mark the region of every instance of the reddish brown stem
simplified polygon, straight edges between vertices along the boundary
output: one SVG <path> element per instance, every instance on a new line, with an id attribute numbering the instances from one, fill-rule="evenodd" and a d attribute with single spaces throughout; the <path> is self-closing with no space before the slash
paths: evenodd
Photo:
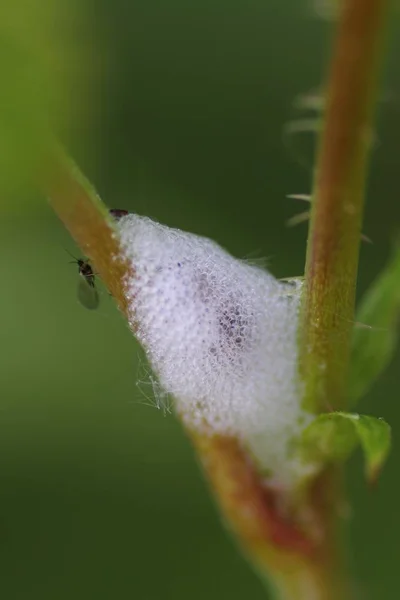
<path id="1" fill-rule="evenodd" d="M 329 403 L 338 406 L 342 402 L 352 322 L 365 171 L 370 137 L 370 118 L 375 66 L 377 61 L 379 36 L 387 0 L 347 0 L 339 27 L 327 92 L 326 124 L 322 140 L 316 177 L 310 236 L 307 255 L 306 290 L 302 336 L 302 374 L 306 384 L 308 406 L 319 407 Z M 323 473 L 304 495 L 300 506 L 293 507 L 286 496 L 267 486 L 237 441 L 227 437 L 208 437 L 189 431 L 225 518 L 246 552 L 265 577 L 270 576 L 282 600 L 329 600 L 344 599 L 347 593 L 338 570 L 335 535 L 337 502 L 340 486 L 331 472 Z M 42 180 L 51 204 L 84 252 L 89 256 L 124 313 L 131 319 L 124 291 L 124 281 L 131 267 L 123 261 L 111 220 L 90 186 L 75 167 L 57 152 L 47 164 Z"/>
<path id="2" fill-rule="evenodd" d="M 42 185 L 51 205 L 84 253 L 93 260 L 96 270 L 115 299 L 121 311 L 129 318 L 127 300 L 124 291 L 124 282 L 126 277 L 130 272 L 131 266 L 121 258 L 121 251 L 117 237 L 114 233 L 113 221 L 95 191 L 73 162 L 68 159 L 62 152 L 56 149 L 45 164 L 46 176 L 42 178 Z"/>
<path id="3" fill-rule="evenodd" d="M 275 586 L 278 598 L 290 600 L 305 600 L 312 597 L 318 600 L 345 600 L 348 596 L 348 583 L 343 578 L 343 573 L 338 555 L 339 548 L 336 537 L 338 490 L 338 471 L 328 470 L 320 475 L 311 486 L 306 497 L 296 506 L 289 506 L 285 494 L 269 487 L 262 480 L 249 458 L 234 438 L 215 436 L 209 437 L 190 432 L 207 476 L 226 520 L 240 542 L 242 548 L 269 583 Z"/>
<path id="4" fill-rule="evenodd" d="M 372 139 L 371 119 L 382 28 L 388 0 L 344 0 L 342 17 L 339 23 L 328 82 L 325 124 L 320 146 L 315 178 L 306 266 L 306 290 L 301 344 L 302 376 L 306 383 L 306 407 L 319 410 L 343 407 L 345 400 L 345 388 L 350 349 L 350 339 L 354 318 L 355 293 L 367 163 Z"/>

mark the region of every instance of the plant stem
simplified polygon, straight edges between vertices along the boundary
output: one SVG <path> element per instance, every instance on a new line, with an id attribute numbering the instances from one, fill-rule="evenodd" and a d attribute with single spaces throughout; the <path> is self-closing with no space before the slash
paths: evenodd
<path id="1" fill-rule="evenodd" d="M 89 182 L 82 174 L 74 162 L 65 155 L 59 148 L 55 147 L 48 157 L 44 167 L 40 183 L 49 199 L 49 202 L 81 249 L 93 262 L 96 269 L 121 310 L 130 322 L 133 316 L 129 314 L 127 301 L 124 292 L 124 281 L 130 273 L 131 266 L 121 258 L 122 254 L 115 234 L 113 221 L 110 217 L 106 208 Z"/>
<path id="2" fill-rule="evenodd" d="M 344 579 L 341 558 L 338 554 L 336 513 L 338 500 L 338 470 L 330 469 L 321 474 L 312 485 L 307 498 L 302 506 L 296 506 L 295 511 L 281 511 L 286 497 L 265 485 L 246 454 L 234 438 L 215 436 L 209 437 L 189 432 L 226 522 L 238 541 L 243 552 L 275 595 L 278 600 L 346 600 L 349 596 L 348 582 Z M 306 508 L 307 520 L 300 527 L 299 513 Z"/>
<path id="3" fill-rule="evenodd" d="M 340 20 L 327 89 L 326 119 L 316 172 L 306 270 L 306 286 L 301 335 L 301 371 L 306 387 L 305 406 L 320 410 L 330 405 L 336 408 L 343 405 L 354 307 L 354 298 L 366 168 L 371 136 L 370 124 L 379 42 L 387 0 L 347 0 Z M 333 471 L 323 472 L 310 487 L 301 506 L 291 507 L 283 493 L 266 485 L 237 440 L 227 437 L 210 437 L 189 431 L 224 516 L 246 554 L 265 579 L 272 580 L 279 600 L 344 600 L 350 595 L 343 577 L 337 549 L 337 509 L 342 488 Z M 134 315 L 130 314 L 124 291 L 124 282 L 131 268 L 122 258 L 112 221 L 90 185 L 71 162 L 58 151 L 51 155 L 42 175 L 42 184 L 54 208 L 76 241 L 93 261 L 96 269 L 133 327 Z"/>
<path id="4" fill-rule="evenodd" d="M 306 386 L 304 406 L 312 411 L 343 408 L 346 401 L 346 380 L 350 354 L 350 341 L 354 318 L 355 292 L 367 165 L 372 139 L 371 121 L 381 37 L 388 0 L 346 0 L 343 4 L 342 14 L 339 22 L 327 88 L 325 123 L 316 168 L 306 263 L 306 283 L 301 334 L 301 374 Z"/>
<path id="5" fill-rule="evenodd" d="M 336 577 L 334 569 L 336 562 L 335 556 L 336 546 L 324 543 L 330 538 L 331 516 L 334 512 L 332 501 L 336 496 L 331 492 L 330 477 L 325 474 L 318 479 L 310 493 L 306 508 L 307 516 L 307 528 L 299 522 L 296 515 L 283 509 L 286 503 L 285 496 L 268 487 L 237 440 L 231 437 L 202 435 L 195 431 L 188 431 L 221 509 L 222 514 L 246 555 L 265 581 L 271 582 L 280 600 L 334 600 L 345 597 L 340 579 Z M 57 150 L 47 164 L 42 184 L 51 204 L 83 251 L 92 259 L 95 269 L 112 292 L 120 308 L 134 328 L 134 316 L 129 312 L 124 293 L 124 280 L 131 267 L 121 259 L 121 251 L 106 209 L 89 183 L 72 162 Z"/>

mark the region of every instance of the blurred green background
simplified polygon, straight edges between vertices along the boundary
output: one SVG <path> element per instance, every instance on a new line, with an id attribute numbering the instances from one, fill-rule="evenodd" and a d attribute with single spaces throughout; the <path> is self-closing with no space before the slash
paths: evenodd
<path id="1" fill-rule="evenodd" d="M 303 207 L 285 195 L 310 191 L 313 135 L 282 136 L 289 120 L 306 116 L 294 107 L 295 98 L 320 84 L 332 29 L 314 16 L 309 0 L 123 0 L 88 2 L 16 2 L 0 8 L 3 76 L 0 104 L 1 169 L 0 250 L 0 565 L 2 598 L 12 600 L 163 598 L 173 600 L 265 598 L 263 588 L 224 533 L 186 437 L 173 416 L 157 410 L 143 354 L 104 290 L 99 311 L 89 312 L 76 301 L 77 271 L 65 250 L 80 254 L 42 197 L 25 189 L 19 158 L 32 143 L 25 120 L 18 135 L 8 133 L 8 116 L 15 107 L 10 80 L 21 103 L 43 102 L 51 120 L 108 205 L 148 215 L 164 223 L 212 237 L 239 257 L 267 257 L 272 272 L 279 276 L 302 274 L 307 226 L 285 229 L 285 220 Z M 400 426 L 399 379 L 400 355 L 359 409 L 385 418 L 394 426 L 394 450 L 376 490 L 365 488 L 359 455 L 351 463 L 348 476 L 353 512 L 350 523 L 351 559 L 362 599 L 392 599 L 397 595 L 400 552 L 400 499 L 398 433 Z M 381 269 L 400 223 L 399 185 L 400 75 L 396 62 L 400 41 L 392 35 L 382 88 L 364 231 L 374 242 L 362 247 L 359 289 L 361 293 Z M 29 92 L 21 95 L 14 51 L 22 42 L 26 56 L 37 58 L 38 70 L 28 67 Z"/>

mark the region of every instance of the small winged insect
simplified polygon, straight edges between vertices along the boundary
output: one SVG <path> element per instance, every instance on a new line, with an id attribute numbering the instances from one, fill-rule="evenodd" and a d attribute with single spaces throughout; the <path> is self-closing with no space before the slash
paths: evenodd
<path id="1" fill-rule="evenodd" d="M 77 264 L 80 276 L 78 284 L 77 293 L 79 301 L 84 307 L 90 310 L 93 310 L 97 308 L 99 304 L 99 295 L 95 283 L 95 275 L 88 260 L 74 258 L 74 259 L 71 263 Z"/>
<path id="2" fill-rule="evenodd" d="M 114 217 L 114 219 L 118 220 L 125 216 L 129 214 L 130 213 L 126 210 L 122 209 L 109 209 L 109 212 L 112 217 Z"/>

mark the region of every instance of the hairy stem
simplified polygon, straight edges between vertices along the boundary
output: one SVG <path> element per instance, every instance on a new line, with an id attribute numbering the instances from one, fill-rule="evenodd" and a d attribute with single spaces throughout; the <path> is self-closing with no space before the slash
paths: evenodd
<path id="1" fill-rule="evenodd" d="M 301 335 L 301 373 L 306 385 L 305 406 L 313 411 L 343 408 L 346 401 L 346 380 L 350 354 L 350 341 L 354 318 L 355 292 L 367 165 L 372 139 L 371 121 L 381 37 L 388 0 L 346 0 L 343 4 L 342 16 L 339 22 L 327 87 L 325 123 L 316 167 L 306 264 L 306 284 Z"/>
<path id="2" fill-rule="evenodd" d="M 365 174 L 371 136 L 370 119 L 380 34 L 387 0 L 347 0 L 339 26 L 327 91 L 327 111 L 316 174 L 306 272 L 306 291 L 303 311 L 301 372 L 306 386 L 306 406 L 321 409 L 330 404 L 338 408 L 343 402 L 352 321 Z M 279 600 L 345 600 L 349 595 L 337 552 L 337 525 L 336 516 L 341 487 L 334 471 L 323 472 L 310 486 L 298 506 L 291 505 L 283 493 L 268 487 L 237 440 L 227 437 L 209 437 L 189 432 L 226 521 L 250 560 L 266 579 L 272 582 Z M 135 316 L 130 314 L 124 292 L 124 282 L 132 267 L 123 260 L 111 219 L 93 189 L 71 161 L 56 149 L 51 155 L 41 176 L 41 183 L 52 206 L 97 270 L 132 326 Z"/>
<path id="3" fill-rule="evenodd" d="M 190 436 L 222 512 L 224 519 L 234 533 L 245 554 L 265 580 L 275 588 L 277 598 L 288 600 L 334 600 L 339 597 L 345 599 L 340 578 L 335 575 L 335 546 L 324 544 L 330 538 L 331 516 L 334 512 L 331 479 L 329 473 L 321 476 L 310 491 L 306 500 L 294 512 L 284 509 L 287 503 L 284 494 L 268 488 L 247 454 L 236 439 L 222 436 L 209 436 L 188 430 Z M 121 250 L 106 208 L 99 199 L 95 191 L 73 162 L 57 150 L 48 162 L 42 184 L 50 203 L 86 255 L 90 257 L 95 267 L 129 321 L 133 326 L 134 316 L 129 313 L 124 293 L 124 280 L 131 267 L 121 259 Z M 305 522 L 298 516 L 304 510 L 307 517 Z"/>

